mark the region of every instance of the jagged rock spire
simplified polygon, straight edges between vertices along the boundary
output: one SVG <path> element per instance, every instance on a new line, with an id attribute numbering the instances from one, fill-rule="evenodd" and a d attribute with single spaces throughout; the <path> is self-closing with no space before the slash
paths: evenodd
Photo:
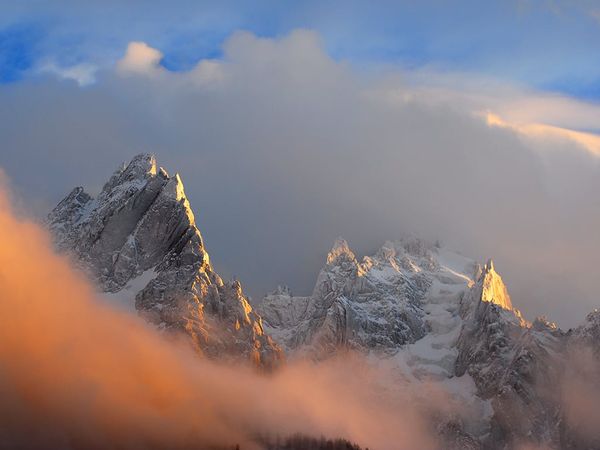
<path id="1" fill-rule="evenodd" d="M 48 225 L 54 236 L 58 249 L 70 252 L 104 292 L 120 293 L 137 280 L 144 280 L 129 300 L 144 318 L 162 328 L 188 334 L 196 348 L 204 354 L 218 356 L 244 355 L 261 364 L 274 364 L 281 356 L 280 350 L 263 331 L 261 317 L 251 308 L 239 282 L 224 283 L 212 268 L 179 174 L 171 176 L 162 168 L 158 168 L 155 156 L 150 154 L 140 154 L 116 170 L 95 200 L 79 187 L 72 192 L 48 215 Z"/>
<path id="2" fill-rule="evenodd" d="M 495 270 L 493 260 L 490 258 L 484 266 L 477 282 L 476 288 L 478 289 L 479 297 L 481 301 L 495 304 L 506 310 L 513 310 L 513 306 L 509 295 L 505 285 L 500 275 Z"/>
<path id="3" fill-rule="evenodd" d="M 355 255 L 349 247 L 347 241 L 341 237 L 337 237 L 332 247 L 327 256 L 327 264 L 335 264 L 342 260 L 346 260 L 355 261 L 356 259 Z"/>

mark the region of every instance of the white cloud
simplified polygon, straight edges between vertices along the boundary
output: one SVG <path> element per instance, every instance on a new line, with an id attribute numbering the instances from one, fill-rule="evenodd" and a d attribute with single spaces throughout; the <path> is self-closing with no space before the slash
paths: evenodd
<path id="1" fill-rule="evenodd" d="M 82 63 L 66 67 L 57 65 L 55 62 L 48 62 L 40 67 L 38 71 L 41 73 L 49 73 L 56 76 L 60 79 L 75 81 L 81 88 L 95 83 L 96 79 L 95 75 L 98 69 L 95 65 L 88 63 Z"/>
<path id="2" fill-rule="evenodd" d="M 160 62 L 164 55 L 158 50 L 151 47 L 147 44 L 143 42 L 129 42 L 125 55 L 117 63 L 116 67 L 117 71 L 123 74 L 131 74 L 154 75 L 159 72 L 164 71 L 160 66 Z"/>
<path id="3" fill-rule="evenodd" d="M 584 149 L 594 155 L 600 156 L 600 136 L 590 133 L 576 131 L 568 129 L 545 124 L 532 122 L 530 123 L 523 123 L 507 122 L 500 117 L 492 113 L 488 113 L 485 115 L 488 125 L 502 127 L 512 129 L 526 137 L 532 139 L 540 139 L 569 140 L 578 144 Z"/>
<path id="4" fill-rule="evenodd" d="M 567 139 L 593 154 L 600 155 L 600 136 L 587 130 L 598 130 L 600 122 L 600 105 L 553 93 L 541 92 L 524 87 L 468 74 L 452 73 L 439 73 L 423 70 L 402 72 L 402 82 L 394 80 L 379 87 L 375 94 L 381 97 L 387 97 L 393 102 L 415 102 L 436 107 L 448 107 L 462 111 L 469 111 L 476 116 L 484 118 L 489 125 L 507 127 L 529 138 L 538 139 L 562 140 Z"/>
<path id="5" fill-rule="evenodd" d="M 223 81 L 226 76 L 225 63 L 221 61 L 208 59 L 201 60 L 190 70 L 186 72 L 170 72 L 160 65 L 163 55 L 159 50 L 151 47 L 147 44 L 143 42 L 130 42 L 127 47 L 126 54 L 116 63 L 116 70 L 117 74 L 124 77 L 133 76 L 142 76 L 155 79 L 166 78 L 169 82 L 178 84 L 181 83 L 189 84 L 189 88 L 193 88 L 193 84 L 198 87 L 206 87 Z"/>
<path id="6" fill-rule="evenodd" d="M 439 73 L 428 70 L 402 71 L 396 70 L 391 82 L 377 84 L 374 90 L 376 95 L 405 102 L 415 101 L 438 107 L 444 105 L 482 117 L 491 126 L 503 126 L 529 138 L 569 140 L 593 154 L 600 155 L 600 136 L 580 129 L 596 129 L 600 123 L 600 105 L 552 93 L 537 92 L 527 88 L 469 74 L 451 73 Z M 271 70 L 277 67 L 286 69 L 291 80 L 296 72 L 306 77 L 313 73 L 317 81 L 326 71 L 337 72 L 344 78 L 340 65 L 327 57 L 320 49 L 320 41 L 317 34 L 309 30 L 297 30 L 288 36 L 277 41 L 259 38 L 247 32 L 237 32 L 225 44 L 226 58 L 256 71 Z M 201 60 L 188 72 L 169 72 L 160 66 L 162 53 L 143 42 L 130 42 L 124 57 L 117 63 L 117 71 L 122 74 L 164 75 L 174 82 L 189 81 L 203 87 L 224 81 L 231 69 L 224 60 Z"/>
<path id="7" fill-rule="evenodd" d="M 226 74 L 223 63 L 215 60 L 201 60 L 194 68 L 191 72 L 191 75 L 194 80 L 201 85 L 208 85 L 224 81 Z"/>

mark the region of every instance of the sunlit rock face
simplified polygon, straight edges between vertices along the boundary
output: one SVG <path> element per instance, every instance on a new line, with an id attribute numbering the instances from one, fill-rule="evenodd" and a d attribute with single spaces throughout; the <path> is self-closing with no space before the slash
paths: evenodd
<path id="1" fill-rule="evenodd" d="M 564 334 L 553 324 L 543 319 L 536 319 L 533 325 L 524 320 L 520 312 L 513 307 L 504 284 L 490 260 L 484 267 L 475 285 L 464 295 L 461 307 L 463 325 L 457 344 L 458 354 L 455 367 L 455 375 L 460 377 L 467 373 L 473 378 L 481 398 L 490 400 L 494 411 L 490 423 L 490 434 L 484 439 L 485 448 L 516 448 L 520 445 L 540 445 L 554 447 L 560 442 L 560 400 L 555 389 L 550 388 L 559 384 L 562 361 L 556 355 L 563 351 Z"/>
<path id="2" fill-rule="evenodd" d="M 512 310 L 513 308 L 511 300 L 505 285 L 500 275 L 495 270 L 493 261 L 490 259 L 484 266 L 477 284 L 474 289 L 474 294 L 479 296 L 481 301 L 495 304 L 506 310 Z"/>
<path id="3" fill-rule="evenodd" d="M 198 350 L 208 355 L 229 356 L 243 355 L 262 365 L 275 365 L 282 355 L 280 349 L 263 331 L 262 320 L 251 307 L 238 282 L 224 283 L 213 270 L 179 175 L 170 176 L 164 169 L 157 167 L 154 155 L 141 154 L 115 172 L 97 197 L 93 198 L 80 187 L 75 188 L 48 216 L 48 224 L 59 250 L 68 252 L 111 298 L 135 307 L 139 313 L 151 322 L 164 329 L 187 333 Z"/>

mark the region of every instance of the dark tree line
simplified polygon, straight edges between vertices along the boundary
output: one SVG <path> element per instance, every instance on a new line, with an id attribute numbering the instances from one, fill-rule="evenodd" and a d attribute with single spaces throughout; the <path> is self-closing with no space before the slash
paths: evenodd
<path id="1" fill-rule="evenodd" d="M 319 438 L 314 438 L 300 435 L 296 435 L 275 442 L 266 446 L 266 450 L 363 450 L 359 446 L 344 439 L 327 439 L 323 437 Z"/>
<path id="2" fill-rule="evenodd" d="M 361 447 L 344 439 L 327 439 L 323 437 L 319 438 L 310 437 L 302 435 L 292 435 L 294 436 L 283 438 L 279 437 L 275 439 L 265 440 L 263 443 L 265 450 L 363 450 Z M 239 445 L 234 448 L 234 450 L 245 450 Z M 369 450 L 367 447 L 365 450 Z"/>

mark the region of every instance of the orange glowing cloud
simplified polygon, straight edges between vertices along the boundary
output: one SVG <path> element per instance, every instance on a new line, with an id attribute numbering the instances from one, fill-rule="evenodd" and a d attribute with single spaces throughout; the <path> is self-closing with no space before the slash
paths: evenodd
<path id="1" fill-rule="evenodd" d="M 485 118 L 488 125 L 498 127 L 511 129 L 524 136 L 536 139 L 552 138 L 559 139 L 568 139 L 578 144 L 591 153 L 600 156 L 600 136 L 590 133 L 582 132 L 560 127 L 539 123 L 514 123 L 506 121 L 499 116 L 493 113 L 487 112 Z"/>
<path id="2" fill-rule="evenodd" d="M 47 235 L 38 225 L 15 216 L 5 195 L 0 194 L 0 358 L 0 440 L 6 448 L 73 448 L 80 449 L 131 448 L 207 448 L 240 444 L 245 449 L 259 448 L 255 437 L 298 433 L 348 438 L 362 445 L 382 449 L 432 449 L 436 446 L 416 408 L 412 408 L 410 393 L 401 389 L 381 395 L 378 390 L 386 381 L 386 374 L 371 368 L 360 358 L 344 358 L 318 366 L 305 361 L 290 365 L 274 374 L 260 374 L 250 367 L 219 364 L 202 359 L 182 344 L 170 341 L 136 317 L 110 308 L 99 301 L 85 279 L 71 269 L 67 260 L 54 254 Z"/>

